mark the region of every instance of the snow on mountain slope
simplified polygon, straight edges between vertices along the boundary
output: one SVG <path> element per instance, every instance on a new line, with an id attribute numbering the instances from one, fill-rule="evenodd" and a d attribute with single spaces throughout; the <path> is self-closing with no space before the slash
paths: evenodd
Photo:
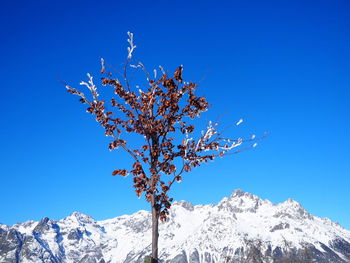
<path id="1" fill-rule="evenodd" d="M 328 219 L 312 216 L 297 202 L 291 199 L 277 205 L 237 189 L 230 197 L 225 197 L 216 205 L 193 205 L 187 201 L 174 202 L 169 218 L 165 223 L 160 223 L 159 254 L 162 262 L 180 263 L 225 262 L 253 262 L 259 256 L 263 262 L 282 262 L 285 257 L 293 257 L 296 262 L 343 263 L 350 263 L 350 232 Z M 29 221 L 24 223 L 11 226 L 0 225 L 0 262 L 100 262 L 120 263 L 125 262 L 143 262 L 143 258 L 150 253 L 151 231 L 151 214 L 146 211 L 140 211 L 131 215 L 124 215 L 109 220 L 97 221 L 89 216 L 76 212 L 61 220 L 57 221 L 44 218 L 39 222 Z"/>

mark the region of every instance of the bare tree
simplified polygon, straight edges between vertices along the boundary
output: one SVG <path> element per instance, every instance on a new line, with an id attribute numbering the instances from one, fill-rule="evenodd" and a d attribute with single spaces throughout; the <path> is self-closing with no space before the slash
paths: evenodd
<path id="1" fill-rule="evenodd" d="M 300 262 L 305 263 L 310 263 L 314 262 L 313 258 L 312 257 L 312 253 L 311 246 L 306 244 L 302 244 L 302 248 L 300 250 Z"/>
<path id="2" fill-rule="evenodd" d="M 249 239 L 245 237 L 243 241 L 244 246 L 239 248 L 235 250 L 235 254 L 227 258 L 226 261 L 228 263 L 270 263 L 272 262 L 272 258 L 270 254 L 268 253 L 264 243 L 261 239 Z"/>
<path id="3" fill-rule="evenodd" d="M 282 256 L 279 260 L 278 262 L 281 263 L 309 263 L 313 262 L 312 255 L 310 247 L 306 244 L 301 244 L 301 248 L 297 248 L 293 246 L 292 242 L 288 241 L 283 237 L 283 241 Z"/>
<path id="4" fill-rule="evenodd" d="M 244 246 L 236 249 L 234 255 L 226 255 L 224 258 L 226 263 L 286 263 L 311 263 L 315 261 L 313 261 L 311 248 L 308 244 L 301 244 L 301 248 L 294 247 L 292 243 L 288 241 L 283 237 L 283 242 L 280 255 L 274 255 L 270 248 L 260 239 L 252 239 L 244 238 L 243 241 Z"/>
<path id="5" fill-rule="evenodd" d="M 109 110 L 107 110 L 106 101 L 101 99 L 97 88 L 93 81 L 93 77 L 88 73 L 88 82 L 81 82 L 80 84 L 87 87 L 90 92 L 89 97 L 79 90 L 67 85 L 67 92 L 80 96 L 80 102 L 87 105 L 87 112 L 92 114 L 97 122 L 104 128 L 106 136 L 110 136 L 112 140 L 109 144 L 109 150 L 121 149 L 127 152 L 132 158 L 134 162 L 131 169 L 118 169 L 113 171 L 111 175 L 133 176 L 133 183 L 137 196 L 144 194 L 147 201 L 151 203 L 152 219 L 152 258 L 155 263 L 158 259 L 158 226 L 159 220 L 166 220 L 173 199 L 169 197 L 168 193 L 174 182 L 181 182 L 183 173 L 188 172 L 204 163 L 229 154 L 234 154 L 257 145 L 258 138 L 254 135 L 246 140 L 241 138 L 233 139 L 224 137 L 222 133 L 217 130 L 217 123 L 210 122 L 206 128 L 195 141 L 192 136 L 196 130 L 192 121 L 208 110 L 209 105 L 205 97 L 197 96 L 196 92 L 197 84 L 183 81 L 183 67 L 179 66 L 171 77 L 160 67 L 160 74 L 155 70 L 151 76 L 142 63 L 133 61 L 133 53 L 136 47 L 132 33 L 128 32 L 129 38 L 129 43 L 127 60 L 121 73 L 121 79 L 115 78 L 111 72 L 107 71 L 107 66 L 102 58 L 102 86 L 110 86 L 113 90 L 115 95 L 109 100 Z M 142 89 L 131 86 L 128 74 L 129 70 L 141 70 L 145 75 L 147 86 Z M 140 135 L 144 142 L 140 145 L 129 145 L 125 137 L 126 133 Z M 240 124 L 241 120 L 233 125 Z"/>

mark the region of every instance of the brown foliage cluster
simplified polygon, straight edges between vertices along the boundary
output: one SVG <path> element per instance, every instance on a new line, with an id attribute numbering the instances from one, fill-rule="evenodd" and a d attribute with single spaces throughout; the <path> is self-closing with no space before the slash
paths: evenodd
<path id="1" fill-rule="evenodd" d="M 105 134 L 114 139 L 109 145 L 110 150 L 121 148 L 128 152 L 135 161 L 131 170 L 120 169 L 113 171 L 112 175 L 126 176 L 132 173 L 135 191 L 138 197 L 144 194 L 149 203 L 154 195 L 155 205 L 161 220 L 166 220 L 172 200 L 167 193 L 175 181 L 180 181 L 184 172 L 188 172 L 202 164 L 226 154 L 228 150 L 238 147 L 244 142 L 242 139 L 234 140 L 223 138 L 216 129 L 216 125 L 209 124 L 207 128 L 197 140 L 188 137 L 195 132 L 195 126 L 189 122 L 208 109 L 209 105 L 205 97 L 196 96 L 196 84 L 183 81 L 182 66 L 178 67 L 172 76 L 168 76 L 165 72 L 158 78 L 151 79 L 141 63 L 137 66 L 146 72 L 148 85 L 147 89 L 136 91 L 131 89 L 126 73 L 127 64 L 124 70 L 124 85 L 116 78 L 112 78 L 112 73 L 106 71 L 103 62 L 101 82 L 103 86 L 108 86 L 112 88 L 115 95 L 110 101 L 111 109 L 107 111 L 104 100 L 99 100 L 99 95 L 90 75 L 88 74 L 90 79 L 88 83 L 82 82 L 81 84 L 87 86 L 93 98 L 89 99 L 81 92 L 67 85 L 67 91 L 72 94 L 80 96 L 80 102 L 87 105 L 87 112 L 93 114 L 96 120 L 105 130 Z M 124 133 L 135 133 L 144 137 L 144 145 L 134 148 L 122 139 Z M 180 134 L 184 139 L 177 144 L 174 138 Z M 180 160 L 181 166 L 179 166 L 176 160 Z M 253 141 L 253 138 L 247 141 Z"/>

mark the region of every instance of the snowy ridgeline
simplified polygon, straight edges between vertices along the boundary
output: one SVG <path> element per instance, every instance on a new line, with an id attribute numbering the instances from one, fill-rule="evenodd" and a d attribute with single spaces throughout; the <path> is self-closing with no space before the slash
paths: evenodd
<path id="1" fill-rule="evenodd" d="M 194 205 L 184 200 L 173 204 L 168 221 L 160 224 L 160 237 L 159 241 L 161 262 L 181 263 L 224 262 L 264 262 L 298 262 L 341 263 L 350 262 L 350 232 L 328 219 L 322 219 L 311 215 L 297 202 L 291 199 L 276 205 L 267 200 L 263 200 L 254 195 L 237 190 L 229 197 L 224 198 L 216 205 Z M 11 226 L 0 225 L 0 262 L 65 262 L 69 263 L 84 262 L 114 263 L 129 262 L 143 262 L 143 258 L 150 253 L 151 229 L 151 218 L 148 211 L 140 211 L 131 215 L 126 215 L 103 221 L 95 221 L 92 217 L 76 212 L 61 220 L 57 221 L 44 218 L 39 222 L 31 221 Z"/>

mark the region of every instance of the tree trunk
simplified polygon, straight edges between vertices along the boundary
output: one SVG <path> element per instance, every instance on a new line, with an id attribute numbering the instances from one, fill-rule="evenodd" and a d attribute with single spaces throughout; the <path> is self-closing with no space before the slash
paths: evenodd
<path id="1" fill-rule="evenodd" d="M 158 261 L 158 241 L 159 231 L 158 226 L 159 212 L 159 208 L 158 208 L 155 196 L 156 196 L 157 174 L 157 165 L 159 154 L 158 149 L 159 151 L 159 147 L 158 138 L 154 133 L 151 139 L 152 139 L 152 145 L 150 154 L 151 158 L 151 176 L 152 174 L 150 185 L 152 189 L 151 201 L 152 217 L 152 263 L 157 263 Z"/>
<path id="2" fill-rule="evenodd" d="M 156 204 L 154 194 L 152 194 L 151 200 L 152 218 L 152 256 L 153 262 L 151 263 L 157 263 L 158 261 L 158 239 L 159 233 L 158 226 L 159 212 L 156 206 Z"/>

